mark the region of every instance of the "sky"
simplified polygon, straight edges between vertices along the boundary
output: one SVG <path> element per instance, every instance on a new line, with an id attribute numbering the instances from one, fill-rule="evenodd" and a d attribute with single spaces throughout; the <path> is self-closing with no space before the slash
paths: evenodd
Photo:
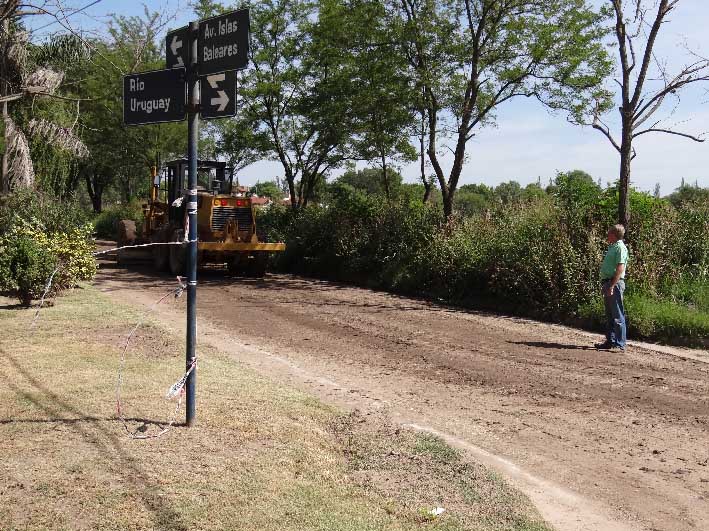
<path id="1" fill-rule="evenodd" d="M 459 184 L 484 183 L 493 186 L 512 179 L 524 184 L 540 181 L 545 184 L 559 172 L 582 169 L 606 184 L 618 179 L 619 155 L 602 134 L 591 128 L 570 124 L 563 114 L 553 115 L 538 102 L 523 98 L 504 103 L 498 110 L 496 126 L 483 129 L 468 144 L 466 161 Z M 709 141 L 698 143 L 677 136 L 661 134 L 649 134 L 636 138 L 634 145 L 638 154 L 632 165 L 631 185 L 650 192 L 659 184 L 662 195 L 670 194 L 683 181 L 709 187 Z M 709 3 L 705 0 L 682 0 L 669 22 L 662 30 L 656 46 L 657 56 L 666 59 L 670 69 L 679 67 L 687 61 L 686 47 L 705 56 L 709 56 L 709 34 L 706 30 L 706 23 L 709 19 Z M 195 18 L 187 0 L 97 0 L 62 0 L 67 13 L 90 4 L 95 4 L 68 18 L 75 29 L 102 32 L 110 14 L 141 15 L 144 3 L 151 10 L 176 15 L 172 28 L 183 26 Z M 685 91 L 680 104 L 667 124 L 679 124 L 678 130 L 694 133 L 709 131 L 709 85 Z M 241 171 L 240 182 L 247 185 L 284 175 L 280 163 L 262 160 Z M 57 24 L 39 29 L 53 20 L 39 15 L 27 23 L 32 28 L 38 28 L 34 39 L 41 39 L 62 28 Z M 419 164 L 413 163 L 400 168 L 406 182 L 418 182 Z M 452 164 L 452 155 L 442 154 L 442 162 L 446 172 Z M 610 126 L 618 125 L 616 110 L 609 117 Z M 590 0 L 596 6 L 604 0 Z M 674 105 L 667 105 L 665 116 Z"/>

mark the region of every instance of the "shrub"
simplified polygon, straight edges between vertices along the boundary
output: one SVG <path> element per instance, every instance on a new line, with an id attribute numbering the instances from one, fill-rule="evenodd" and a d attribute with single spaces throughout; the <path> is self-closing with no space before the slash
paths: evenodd
<path id="1" fill-rule="evenodd" d="M 124 205 L 113 205 L 106 208 L 94 218 L 93 222 L 96 236 L 102 238 L 117 239 L 117 233 L 118 223 L 125 218 L 136 222 L 136 227 L 140 232 L 144 217 L 142 204 L 136 200 Z"/>
<path id="2" fill-rule="evenodd" d="M 21 188 L 8 195 L 0 197 L 0 234 L 5 233 L 21 221 L 43 227 L 48 233 L 65 232 L 88 223 L 90 219 L 89 214 L 76 203 L 63 201 L 33 189 Z"/>
<path id="3" fill-rule="evenodd" d="M 590 324 L 601 330 L 604 325 L 600 298 L 598 270 L 607 245 L 606 234 L 617 210 L 617 192 L 611 189 L 603 190 L 582 176 L 578 179 L 560 179 L 553 195 L 533 197 L 443 224 L 439 209 L 403 198 L 390 203 L 341 183 L 333 185 L 328 203 L 296 211 L 274 208 L 262 214 L 258 224 L 287 244 L 286 252 L 277 259 L 276 267 L 285 271 L 345 281 L 472 306 L 483 306 L 520 314 Z M 709 203 L 689 202 L 676 209 L 668 202 L 634 190 L 630 195 L 632 220 L 628 244 L 630 251 L 628 306 L 631 336 L 694 342 L 709 328 L 709 281 Z"/>
<path id="4" fill-rule="evenodd" d="M 23 304 L 29 306 L 32 299 L 41 298 L 46 285 L 56 266 L 56 259 L 51 252 L 30 236 L 25 234 L 20 234 L 7 241 L 0 248 L 2 259 L 0 263 L 0 280 L 2 289 L 15 294 Z"/>
<path id="5" fill-rule="evenodd" d="M 94 246 L 91 237 L 93 227 L 76 207 L 52 200 L 36 192 L 22 191 L 4 201 L 0 208 L 0 222 L 4 228 L 0 238 L 0 290 L 15 294 L 24 305 L 41 296 L 53 271 L 57 268 L 49 294 L 50 296 L 83 280 L 90 280 L 96 272 L 96 263 L 92 253 Z M 44 204 L 47 210 L 41 209 Z"/>

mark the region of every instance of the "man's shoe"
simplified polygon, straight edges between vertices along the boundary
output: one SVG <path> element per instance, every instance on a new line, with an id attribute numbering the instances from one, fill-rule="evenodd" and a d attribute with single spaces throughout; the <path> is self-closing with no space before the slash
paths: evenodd
<path id="1" fill-rule="evenodd" d="M 613 343 L 606 341 L 605 342 L 594 344 L 594 347 L 598 350 L 608 350 L 608 351 L 612 350 L 615 346 Z"/>

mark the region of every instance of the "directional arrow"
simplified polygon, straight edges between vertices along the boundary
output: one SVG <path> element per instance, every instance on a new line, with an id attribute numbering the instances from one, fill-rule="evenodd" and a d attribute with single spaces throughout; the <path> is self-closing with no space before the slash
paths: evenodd
<path id="1" fill-rule="evenodd" d="M 177 65 L 184 66 L 184 63 L 180 54 L 179 51 L 182 47 L 183 43 L 182 40 L 178 39 L 178 34 L 174 34 L 172 40 L 170 47 L 173 54 L 177 59 Z"/>
<path id="2" fill-rule="evenodd" d="M 201 108 L 200 113 L 203 118 L 207 119 L 228 117 L 236 114 L 236 71 L 227 71 L 215 74 L 201 77 L 200 81 L 201 89 Z"/>
<path id="3" fill-rule="evenodd" d="M 224 81 L 226 76 L 225 73 L 220 73 L 222 74 L 217 74 L 209 76 L 207 76 L 207 80 L 213 90 L 214 88 L 215 90 L 219 88 L 218 83 Z"/>
<path id="4" fill-rule="evenodd" d="M 190 41 L 188 27 L 186 26 L 167 33 L 165 39 L 165 56 L 167 68 L 184 68 L 188 60 L 188 56 L 187 52 L 189 47 L 188 45 Z"/>
<path id="5" fill-rule="evenodd" d="M 219 97 L 217 98 L 211 98 L 211 105 L 220 105 L 217 109 L 218 113 L 224 111 L 230 100 L 225 92 L 221 90 L 218 91 Z"/>

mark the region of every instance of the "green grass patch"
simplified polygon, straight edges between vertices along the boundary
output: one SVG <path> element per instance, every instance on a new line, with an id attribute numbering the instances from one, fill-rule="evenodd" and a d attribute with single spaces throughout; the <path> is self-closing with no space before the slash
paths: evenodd
<path id="1" fill-rule="evenodd" d="M 704 347 L 709 346 L 709 311 L 696 308 L 678 300 L 654 298 L 648 295 L 629 293 L 624 300 L 627 318 L 629 336 L 641 339 L 658 340 L 671 344 Z M 603 330 L 605 325 L 605 315 L 603 306 L 599 296 L 599 300 L 580 309 L 579 315 L 586 324 L 598 330 Z"/>
<path id="2" fill-rule="evenodd" d="M 200 346 L 196 428 L 176 426 L 162 439 L 139 441 L 129 439 L 115 415 L 115 386 L 122 341 L 142 313 L 130 307 L 119 305 L 89 286 L 57 299 L 56 306 L 44 309 L 35 328 L 29 326 L 35 310 L 6 307 L 0 310 L 4 331 L 0 344 L 3 363 L 0 372 L 6 384 L 0 390 L 0 438 L 3 448 L 3 466 L 0 470 L 0 519 L 3 529 L 145 529 L 341 530 L 345 531 L 434 529 L 439 530 L 494 530 L 547 529 L 526 498 L 440 440 L 393 427 L 383 418 L 354 419 L 303 393 L 275 385 L 216 350 Z M 127 357 L 121 400 L 131 429 L 142 426 L 152 433 L 169 418 L 175 403 L 164 400 L 165 391 L 180 377 L 184 363 L 184 342 L 150 320 L 138 333 Z M 447 509 L 443 515 L 434 518 L 423 515 L 439 505 Z M 540 527 L 520 527 L 520 523 L 529 521 Z"/>
<path id="3" fill-rule="evenodd" d="M 430 434 L 423 433 L 417 435 L 417 440 L 414 448 L 414 452 L 431 456 L 434 459 L 444 463 L 452 463 L 460 460 L 461 456 L 460 451 L 452 447 L 440 438 Z"/>

